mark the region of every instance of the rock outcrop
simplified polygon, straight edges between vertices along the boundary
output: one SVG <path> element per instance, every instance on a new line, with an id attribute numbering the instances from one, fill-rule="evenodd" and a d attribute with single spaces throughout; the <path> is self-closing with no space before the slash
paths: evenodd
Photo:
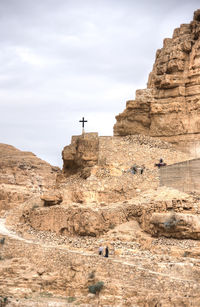
<path id="1" fill-rule="evenodd" d="M 157 236 L 162 236 L 178 238 L 182 239 L 185 238 L 200 239 L 200 216 L 192 214 L 176 213 L 172 212 L 174 213 L 155 213 L 153 214 L 150 222 L 154 227 L 154 231 Z"/>
<path id="2" fill-rule="evenodd" d="M 199 201 L 194 204 L 194 199 L 186 194 L 169 188 L 160 188 L 153 194 L 148 192 L 143 195 L 121 203 L 116 203 L 107 205 L 104 203 L 98 205 L 93 203 L 81 205 L 73 204 L 64 204 L 50 208 L 46 208 L 39 206 L 36 208 L 25 209 L 20 217 L 20 221 L 24 225 L 36 230 L 49 231 L 49 230 L 61 235 L 70 235 L 99 237 L 101 235 L 106 233 L 112 229 L 127 222 L 135 221 L 140 225 L 141 229 L 150 234 L 157 237 L 162 236 L 183 239 L 200 239 L 200 217 L 199 213 L 200 203 Z"/>
<path id="3" fill-rule="evenodd" d="M 167 164 L 167 165 L 187 160 L 189 158 L 188 154 L 175 150 L 171 144 L 159 140 L 148 136 L 140 135 L 122 137 L 109 137 L 102 136 L 98 137 L 98 160 L 92 160 L 95 165 L 83 167 L 84 163 L 75 169 L 77 173 L 69 176 L 71 171 L 69 164 L 66 177 L 61 178 L 60 182 L 60 186 L 63 191 L 63 202 L 68 204 L 73 203 L 85 204 L 93 202 L 98 203 L 104 202 L 107 204 L 127 200 L 150 188 L 155 189 L 159 184 L 159 176 L 158 169 L 154 166 L 161 156 Z M 139 167 L 146 166 L 143 174 L 138 173 L 133 175 L 129 169 L 135 164 Z M 89 146 L 81 149 L 86 151 L 89 157 Z M 88 174 L 87 180 L 83 175 L 86 170 Z M 72 146 L 66 147 L 67 152 Z M 83 156 L 86 155 L 83 150 Z"/>
<path id="4" fill-rule="evenodd" d="M 62 152 L 63 164 L 63 171 L 65 175 L 70 175 L 74 173 L 81 172 L 82 172 L 82 177 L 85 178 L 89 177 L 91 167 L 98 163 L 99 143 L 98 133 L 85 133 L 79 136 L 74 136 L 73 135 L 72 140 L 70 145 L 65 147 L 64 148 Z"/>
<path id="5" fill-rule="evenodd" d="M 58 167 L 55 167 L 40 159 L 30 152 L 21 151 L 10 145 L 4 144 L 0 144 L 0 210 L 8 210 L 14 207 L 18 204 L 22 203 L 34 195 L 42 193 L 53 187 L 56 183 L 56 179 L 57 175 L 60 171 Z"/>
<path id="6" fill-rule="evenodd" d="M 200 306 L 199 292 L 200 288 L 200 196 L 196 187 L 198 176 L 198 159 L 188 162 L 189 154 L 178 150 L 171 144 L 157 138 L 160 135 L 168 140 L 180 143 L 182 137 L 199 136 L 198 125 L 199 100 L 198 87 L 198 65 L 200 11 L 196 11 L 192 24 L 182 26 L 174 32 L 173 39 L 165 41 L 163 49 L 159 51 L 153 71 L 150 75 L 147 89 L 136 92 L 136 101 L 128 102 L 126 110 L 115 128 L 119 136 L 101 137 L 94 133 L 72 137 L 72 144 L 63 149 L 63 172 L 36 157 L 34 154 L 20 151 L 9 145 L 0 144 L 0 305 L 5 303 L 9 306 L 64 306 L 68 305 L 97 306 Z M 166 178 L 172 169 L 173 181 L 179 181 L 175 188 L 181 185 L 180 177 L 193 182 L 193 176 L 189 176 L 187 169 L 193 174 L 196 168 L 195 189 L 188 185 L 187 193 L 165 186 L 159 187 L 159 177 L 162 171 L 155 165 L 161 157 L 168 166 L 163 168 Z M 95 294 L 89 290 L 99 283 L 104 285 L 101 291 Z M 109 249 L 109 257 L 104 257 L 106 245 Z M 191 162 L 192 167 L 179 169 L 180 164 L 189 166 Z M 98 252 L 100 245 L 104 248 L 102 257 Z M 145 171 L 131 172 L 135 164 L 138 169 Z M 194 120 L 190 127 L 189 118 Z M 121 136 L 126 133 L 135 135 Z M 169 118 L 169 126 L 165 121 Z"/>
<path id="7" fill-rule="evenodd" d="M 51 193 L 47 193 L 42 195 L 41 198 L 42 202 L 43 200 L 43 205 L 47 207 L 50 206 L 59 205 L 63 200 L 63 198 L 61 194 L 60 193 L 52 192 Z"/>
<path id="8" fill-rule="evenodd" d="M 67 302 L 73 305 L 104 306 L 149 306 L 162 305 L 168 306 L 199 305 L 199 242 L 200 232 L 199 225 L 200 203 L 198 198 L 166 187 L 159 188 L 159 171 L 155 164 L 161 156 L 167 164 L 183 161 L 187 159 L 188 155 L 173 148 L 171 144 L 143 135 L 121 137 L 99 137 L 94 146 L 81 139 L 79 151 L 75 145 L 75 154 L 70 157 L 71 147 L 66 150 L 67 175 L 69 175 L 72 166 L 71 176 L 63 176 L 49 165 L 29 153 L 24 153 L 12 148 L 9 160 L 2 169 L 5 175 L 1 182 L 7 192 L 7 181 L 17 177 L 18 181 L 14 181 L 12 187 L 19 191 L 21 186 L 29 193 L 27 201 L 22 200 L 18 203 L 7 200 L 6 207 L 10 209 L 2 215 L 6 219 L 0 219 L 0 292 L 3 299 L 8 297 L 8 302 L 14 306 L 65 306 Z M 104 282 L 104 287 L 98 295 L 89 293 L 89 288 L 98 282 Z M 109 246 L 109 258 L 98 256 L 99 245 Z M 134 164 L 146 166 L 144 172 L 134 174 L 130 172 L 130 167 Z M 89 169 L 90 177 L 82 178 L 82 171 Z M 21 169 L 18 165 L 23 162 L 29 165 L 28 170 Z M 93 146 L 96 149 L 95 159 L 91 159 Z M 175 216 L 177 223 L 170 219 L 172 212 Z M 194 217 L 195 227 L 191 227 L 191 217 Z M 41 187 L 36 179 L 40 173 Z M 182 229 L 181 218 L 185 224 Z M 14 174 L 13 169 L 10 165 L 15 165 Z M 62 300 L 57 304 L 57 299 Z"/>
<path id="9" fill-rule="evenodd" d="M 189 24 L 182 24 L 179 28 L 175 29 L 172 38 L 164 39 L 163 48 L 157 51 L 155 63 L 149 77 L 147 89 L 136 91 L 136 96 L 135 100 L 128 101 L 124 112 L 116 116 L 117 121 L 114 127 L 114 135 L 120 135 L 139 134 L 139 133 L 161 138 L 178 145 L 182 147 L 186 145 L 187 149 L 196 153 L 200 142 L 200 43 L 200 9 L 194 13 L 193 21 Z"/>

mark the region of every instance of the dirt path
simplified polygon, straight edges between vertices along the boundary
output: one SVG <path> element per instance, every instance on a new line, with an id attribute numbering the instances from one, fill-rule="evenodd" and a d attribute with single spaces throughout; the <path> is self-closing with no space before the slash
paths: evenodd
<path id="1" fill-rule="evenodd" d="M 0 234 L 7 236 L 8 236 L 17 240 L 22 240 L 26 242 L 28 242 L 28 240 L 22 238 L 16 234 L 12 231 L 7 228 L 6 229 L 5 223 L 6 219 L 4 219 L 0 218 Z"/>
<path id="2" fill-rule="evenodd" d="M 83 252 L 85 251 L 79 251 L 68 249 L 66 248 L 68 247 L 61 247 L 53 244 L 51 245 L 31 240 L 25 239 L 21 237 L 12 231 L 5 227 L 5 219 L 0 218 L 0 234 L 11 238 L 16 240 L 20 240 L 26 243 L 39 245 L 46 248 L 56 248 L 60 250 L 64 251 L 68 253 L 80 254 L 87 257 L 88 256 L 99 257 L 98 255 L 93 253 L 94 252 L 88 253 Z M 112 256 L 106 260 L 110 261 L 127 265 L 128 266 L 136 267 L 138 270 L 146 272 L 164 277 L 168 279 L 176 280 L 181 281 L 194 282 L 194 280 L 190 279 L 181 278 L 173 276 L 163 273 L 151 270 L 151 269 L 144 268 L 143 266 L 133 263 L 134 259 L 130 260 L 132 261 L 126 261 L 130 259 L 117 257 L 117 259 L 116 256 L 112 257 Z M 182 266 L 187 265 L 187 263 L 181 263 Z M 145 256 L 141 258 L 145 259 Z M 136 257 L 139 255 L 135 255 Z"/>

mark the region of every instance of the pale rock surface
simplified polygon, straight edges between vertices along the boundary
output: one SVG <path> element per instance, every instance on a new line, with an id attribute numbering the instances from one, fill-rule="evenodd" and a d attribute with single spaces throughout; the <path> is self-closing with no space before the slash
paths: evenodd
<path id="1" fill-rule="evenodd" d="M 57 192 L 51 191 L 53 192 L 51 192 L 41 195 L 41 197 L 40 197 L 43 202 L 44 206 L 48 206 L 59 205 L 63 200 L 63 198 L 61 194 Z"/>
<path id="2" fill-rule="evenodd" d="M 98 159 L 99 145 L 99 141 L 98 134 L 96 133 L 85 133 L 79 136 L 73 136 L 72 139 L 71 144 L 65 147 L 64 148 L 62 152 L 63 164 L 63 171 L 65 175 L 69 175 L 82 171 L 82 175 L 84 179 L 85 178 L 89 177 L 91 167 L 98 163 Z"/>
<path id="3" fill-rule="evenodd" d="M 179 232 L 181 243 L 172 241 L 177 237 L 170 232 L 165 234 L 157 232 L 157 227 L 152 224 L 153 215 L 157 213 L 167 215 L 173 210 L 176 214 L 186 214 L 198 217 L 199 211 L 199 200 L 193 196 L 173 189 L 159 186 L 159 171 L 154 165 L 162 156 L 167 164 L 173 163 L 187 159 L 188 155 L 176 150 L 168 143 L 153 139 L 147 136 L 138 135 L 125 137 L 98 137 L 98 160 L 90 169 L 91 174 L 87 179 L 83 179 L 78 168 L 77 173 L 66 177 L 59 173 L 52 180 L 52 184 L 48 184 L 50 177 L 48 172 L 43 172 L 46 183 L 46 191 L 33 193 L 23 203 L 10 207 L 6 214 L 6 222 L 0 226 L 0 292 L 3 298 L 8 297 L 10 306 L 51 306 L 63 306 L 63 300 L 71 305 L 106 306 L 138 306 L 173 303 L 176 307 L 190 302 L 194 305 L 199 303 L 196 293 L 200 291 L 198 275 L 198 256 L 199 242 L 189 239 L 194 237 L 192 230 L 186 240 L 183 232 Z M 103 280 L 104 286 L 99 295 L 89 295 L 88 286 Z M 109 246 L 110 255 L 108 259 L 98 256 L 98 249 L 100 245 Z M 138 173 L 133 175 L 129 170 L 133 164 L 144 165 L 145 169 L 143 174 Z M 52 201 L 54 206 L 44 206 L 45 201 Z M 163 287 L 168 290 L 163 296 Z M 174 283 L 177 288 L 174 294 Z M 30 190 L 24 185 L 25 190 Z"/>
<path id="4" fill-rule="evenodd" d="M 90 175 L 86 180 L 81 176 L 84 169 L 82 166 L 76 168 L 76 174 L 69 176 L 70 169 L 68 172 L 67 181 L 65 176 L 58 177 L 58 187 L 62 190 L 63 198 L 63 203 L 71 204 L 72 202 L 81 204 L 90 203 L 109 203 L 127 200 L 137 195 L 150 188 L 154 189 L 158 187 L 159 183 L 159 173 L 154 164 L 162 157 L 167 164 L 171 164 L 189 159 L 189 155 L 179 151 L 175 150 L 171 144 L 147 136 L 139 135 L 134 136 L 118 137 L 98 137 L 98 150 L 96 153 L 98 159 L 93 165 L 89 167 L 90 171 Z M 136 164 L 139 168 L 144 165 L 145 169 L 143 174 L 138 173 L 134 175 L 130 172 L 130 168 Z M 88 156 L 92 148 L 84 146 Z"/>
<path id="5" fill-rule="evenodd" d="M 107 233 L 111 235 L 115 233 L 123 234 L 122 228 L 125 233 L 129 232 L 130 236 L 134 237 L 130 230 L 130 226 L 136 234 L 139 229 L 155 236 L 163 236 L 184 239 L 182 238 L 199 239 L 200 235 L 200 201 L 196 201 L 193 205 L 194 199 L 186 194 L 170 188 L 163 187 L 153 191 L 149 190 L 141 196 L 138 196 L 122 203 L 111 203 L 109 205 L 93 204 L 95 203 L 81 205 L 73 204 L 64 204 L 50 208 L 44 208 L 39 206 L 36 208 L 30 207 L 30 209 L 25 208 L 22 212 L 19 218 L 18 223 L 20 222 L 27 227 L 42 231 L 53 231 L 61 235 L 72 235 L 98 237 Z"/>
<path id="6" fill-rule="evenodd" d="M 49 306 L 117 306 L 147 306 L 200 306 L 200 262 L 199 220 L 200 214 L 200 195 L 193 193 L 187 194 L 168 187 L 159 187 L 159 171 L 154 165 L 162 157 L 167 165 L 186 160 L 191 157 L 187 154 L 179 151 L 166 142 L 144 135 L 136 135 L 121 137 L 99 137 L 95 134 L 86 134 L 72 138 L 72 144 L 63 150 L 63 173 L 29 153 L 22 152 L 8 145 L 1 145 L 1 172 L 0 179 L 4 212 L 0 221 L 0 302 L 8 301 L 8 306 L 36 306 L 40 307 Z M 169 112 L 168 93 L 172 99 L 178 92 L 177 103 L 183 92 L 182 86 L 176 84 L 180 82 L 174 77 L 173 82 L 169 77 L 180 75 L 182 81 L 182 68 L 187 79 L 188 56 L 194 55 L 192 65 L 198 65 L 195 55 L 198 51 L 194 45 L 198 42 L 199 14 L 198 10 L 190 26 L 186 25 L 175 31 L 173 39 L 164 41 L 163 57 L 169 47 L 169 56 L 178 54 L 178 61 L 163 60 L 166 65 L 162 67 L 161 58 L 157 55 L 158 62 L 149 80 L 149 90 L 136 93 L 139 101 L 128 104 L 131 111 L 138 112 L 139 123 L 132 123 L 134 129 L 147 134 L 153 122 L 158 121 L 154 99 L 158 100 L 158 110 L 162 95 L 166 96 L 166 110 L 162 114 L 164 122 L 167 116 L 175 121 L 178 133 L 187 126 L 187 117 L 180 131 L 177 123 L 178 119 Z M 105 283 L 102 289 L 97 295 L 89 294 L 89 287 L 99 282 Z M 179 47 L 182 34 L 186 38 L 192 32 L 194 44 L 184 39 L 183 45 L 184 55 L 183 59 Z M 198 103 L 197 84 L 191 89 L 191 82 L 196 80 L 194 74 L 188 84 L 188 93 L 192 91 Z M 109 246 L 109 258 L 98 255 L 99 246 Z M 136 164 L 139 170 L 144 166 L 144 173 L 131 174 L 130 168 Z M 167 93 L 162 87 L 174 82 L 174 89 L 169 86 Z M 163 77 L 162 70 L 166 66 L 169 76 Z M 157 81 L 161 75 L 161 89 Z M 178 106 L 176 112 L 183 118 Z M 156 90 L 160 97 L 152 96 Z M 177 48 L 172 48 L 175 43 Z"/>
<path id="7" fill-rule="evenodd" d="M 55 167 L 40 159 L 30 152 L 21 151 L 10 145 L 0 143 L 0 211 L 4 211 L 16 206 L 18 204 L 22 203 L 31 197 L 38 194 L 43 193 L 56 185 L 56 178 L 60 171 L 58 167 Z"/>
<path id="8" fill-rule="evenodd" d="M 154 225 L 153 229 L 151 229 L 151 233 L 157 236 L 164 236 L 168 237 L 181 238 L 200 239 L 200 216 L 198 215 L 182 213 L 176 213 L 172 212 L 174 213 L 154 213 L 151 218 L 150 223 Z"/>
<path id="9" fill-rule="evenodd" d="M 200 64 L 199 60 L 200 54 L 200 9 L 194 13 L 193 21 L 189 24 L 183 24 L 178 28 L 174 30 L 173 37 L 164 39 L 162 48 L 157 51 L 155 61 L 152 72 L 150 73 L 147 88 L 143 90 L 137 90 L 135 100 L 128 101 L 124 112 L 115 117 L 117 121 L 114 127 L 114 135 L 144 134 L 162 138 L 196 154 L 200 154 L 200 123 L 199 119 L 200 105 Z"/>

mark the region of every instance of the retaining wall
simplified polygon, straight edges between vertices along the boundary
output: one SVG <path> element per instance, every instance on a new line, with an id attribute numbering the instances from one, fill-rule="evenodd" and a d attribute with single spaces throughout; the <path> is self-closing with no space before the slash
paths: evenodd
<path id="1" fill-rule="evenodd" d="M 200 192 L 200 159 L 191 159 L 193 160 L 189 160 L 160 168 L 160 185 L 163 186 L 169 186 L 184 192 Z"/>

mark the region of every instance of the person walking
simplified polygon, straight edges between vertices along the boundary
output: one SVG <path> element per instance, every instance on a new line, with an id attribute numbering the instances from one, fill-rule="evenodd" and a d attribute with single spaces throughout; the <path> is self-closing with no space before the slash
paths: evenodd
<path id="1" fill-rule="evenodd" d="M 100 246 L 99 249 L 99 255 L 101 256 L 103 253 L 103 246 Z"/>
<path id="2" fill-rule="evenodd" d="M 109 255 L 109 251 L 108 246 L 106 246 L 105 251 L 105 256 L 103 257 L 108 257 Z"/>

